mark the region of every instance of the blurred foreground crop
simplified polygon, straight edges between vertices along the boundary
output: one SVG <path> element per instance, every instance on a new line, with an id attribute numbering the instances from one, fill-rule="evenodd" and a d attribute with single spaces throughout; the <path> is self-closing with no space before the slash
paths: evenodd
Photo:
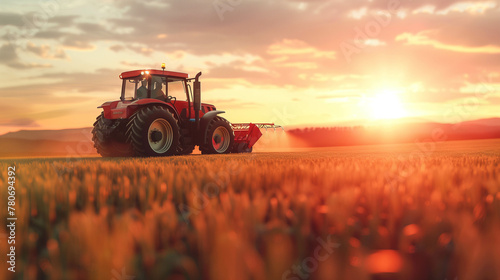
<path id="1" fill-rule="evenodd" d="M 69 162 L 64 159 L 5 159 L 0 161 L 1 203 L 3 208 L 7 200 L 6 170 L 11 163 L 17 166 L 16 193 L 18 225 L 16 239 L 17 273 L 8 272 L 6 263 L 2 260 L 0 279 L 214 279 L 458 279 L 500 279 L 500 140 L 444 143 L 434 151 L 422 157 L 414 156 L 415 145 L 332 148 L 291 153 L 266 153 L 247 155 L 205 156 L 198 155 L 164 158 L 132 159 L 112 159 L 90 158 Z M 7 229 L 0 228 L 0 252 L 7 252 Z M 6 211 L 2 208 L 0 218 L 5 221 Z"/>

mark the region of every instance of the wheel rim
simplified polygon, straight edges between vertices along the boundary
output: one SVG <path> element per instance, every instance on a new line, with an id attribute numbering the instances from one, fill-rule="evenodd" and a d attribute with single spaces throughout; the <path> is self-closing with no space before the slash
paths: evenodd
<path id="1" fill-rule="evenodd" d="M 164 119 L 158 119 L 153 121 L 150 126 L 148 130 L 148 141 L 151 148 L 154 152 L 159 153 L 164 153 L 169 150 L 173 142 L 173 131 L 172 127 L 168 121 Z"/>
<path id="2" fill-rule="evenodd" d="M 214 149 L 219 153 L 223 153 L 228 150 L 230 143 L 230 136 L 229 132 L 226 127 L 220 126 L 214 132 L 212 136 L 212 144 Z"/>

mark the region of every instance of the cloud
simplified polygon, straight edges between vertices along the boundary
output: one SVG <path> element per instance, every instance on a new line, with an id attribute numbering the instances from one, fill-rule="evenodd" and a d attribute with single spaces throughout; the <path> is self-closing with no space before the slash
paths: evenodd
<path id="1" fill-rule="evenodd" d="M 498 4 L 494 1 L 487 1 L 483 2 L 461 2 L 455 3 L 444 9 L 435 13 L 440 14 L 441 14 L 445 15 L 452 12 L 466 13 L 475 14 L 483 14 L 487 11 L 496 7 L 497 5 Z"/>
<path id="2" fill-rule="evenodd" d="M 431 46 L 437 49 L 447 50 L 449 51 L 465 53 L 475 53 L 492 54 L 496 54 L 500 53 L 500 46 L 489 45 L 476 47 L 456 45 L 447 44 L 430 38 L 426 35 L 433 32 L 422 32 L 417 34 L 405 33 L 397 36 L 395 40 L 398 41 L 402 41 L 409 45 L 414 45 Z"/>
<path id="3" fill-rule="evenodd" d="M 121 52 L 127 50 L 129 50 L 137 54 L 141 54 L 148 57 L 156 51 L 152 48 L 144 46 L 142 46 L 139 44 L 135 44 L 133 45 L 129 45 L 125 46 L 121 45 L 113 45 L 108 48 L 114 52 Z"/>
<path id="4" fill-rule="evenodd" d="M 254 102 L 247 102 L 243 101 L 240 99 L 210 99 L 203 102 L 208 102 L 220 108 L 231 108 L 235 109 L 240 108 L 238 109 L 247 108 L 253 108 L 259 106 L 259 104 Z"/>
<path id="5" fill-rule="evenodd" d="M 274 66 L 281 68 L 294 68 L 308 70 L 313 69 L 317 69 L 319 66 L 315 60 L 325 59 L 330 60 L 334 60 L 336 56 L 336 51 L 324 51 L 314 47 L 301 40 L 293 39 L 282 39 L 284 40 L 271 44 L 267 49 L 266 53 L 272 57 L 270 61 Z"/>
<path id="6" fill-rule="evenodd" d="M 130 49 L 136 53 L 137 53 L 141 54 L 145 56 L 149 56 L 155 51 L 152 48 L 140 46 L 129 46 L 129 50 Z"/>
<path id="7" fill-rule="evenodd" d="M 19 57 L 14 46 L 9 44 L 5 44 L 0 47 L 0 64 L 3 64 L 11 68 L 20 69 L 43 68 L 48 68 L 52 67 L 52 65 L 47 63 L 48 64 L 32 63 L 27 63 L 21 62 Z"/>
<path id="8" fill-rule="evenodd" d="M 67 108 L 62 108 L 64 109 L 59 109 L 47 111 L 39 112 L 30 114 L 30 117 L 37 120 L 49 119 L 58 118 L 71 114 L 72 110 Z"/>
<path id="9" fill-rule="evenodd" d="M 2 92 L 2 97 L 26 99 L 34 99 L 34 97 L 39 97 L 36 102 L 40 104 L 53 103 L 57 104 L 62 103 L 64 104 L 78 102 L 82 100 L 80 94 L 88 95 L 94 93 L 108 92 L 114 94 L 109 97 L 118 97 L 121 89 L 121 82 L 118 77 L 123 69 L 103 69 L 96 69 L 93 73 L 83 72 L 75 72 L 71 73 L 63 72 L 44 72 L 31 76 L 27 80 L 46 80 L 46 83 L 31 83 L 5 87 L 0 88 Z M 88 97 L 83 99 L 88 100 Z"/>
<path id="10" fill-rule="evenodd" d="M 412 13 L 415 14 L 423 13 L 430 14 L 443 15 L 447 15 L 451 13 L 467 13 L 473 15 L 483 14 L 496 7 L 497 3 L 494 1 L 486 1 L 482 2 L 459 2 L 453 3 L 446 7 L 438 10 L 435 5 L 430 4 L 424 5 L 420 7 L 413 10 Z"/>
<path id="11" fill-rule="evenodd" d="M 334 51 L 322 51 L 314 47 L 309 45 L 305 42 L 298 40 L 284 39 L 281 41 L 273 44 L 268 48 L 267 53 L 271 55 L 279 56 L 283 57 L 284 56 L 289 56 L 306 55 L 310 58 L 320 58 L 335 59 L 335 55 L 336 55 Z"/>
<path id="12" fill-rule="evenodd" d="M 39 125 L 35 120 L 27 118 L 19 118 L 15 119 L 9 119 L 1 120 L 0 122 L 0 126 L 9 127 L 39 127 Z"/>
<path id="13" fill-rule="evenodd" d="M 90 40 L 83 39 L 83 40 L 79 38 L 80 36 L 75 35 L 71 35 L 63 39 L 62 44 L 65 48 L 69 48 L 71 49 L 83 51 L 87 51 L 94 50 L 95 46 L 88 41 Z"/>
<path id="14" fill-rule="evenodd" d="M 437 8 L 433 5 L 425 5 L 423 6 L 413 10 L 412 13 L 415 14 L 423 13 L 426 14 L 434 14 L 436 9 Z"/>
<path id="15" fill-rule="evenodd" d="M 124 66 L 139 69 L 147 69 L 151 68 L 149 64 L 147 63 L 140 63 L 124 61 L 119 62 Z"/>
<path id="16" fill-rule="evenodd" d="M 4 12 L 0 12 L 0 26 L 18 26 L 16 27 L 22 26 L 25 24 L 22 19 L 22 17 L 17 14 L 13 13 Z"/>
<path id="17" fill-rule="evenodd" d="M 362 7 L 356 10 L 352 10 L 348 13 L 348 17 L 351 18 L 356 19 L 358 20 L 363 18 L 368 14 L 368 10 L 367 7 Z"/>
<path id="18" fill-rule="evenodd" d="M 109 49 L 115 52 L 119 52 L 125 50 L 125 47 L 121 45 L 113 45 L 109 47 Z"/>
<path id="19" fill-rule="evenodd" d="M 42 58 L 47 59 L 67 59 L 66 52 L 65 54 L 64 50 L 60 48 L 56 50 L 57 51 L 51 53 L 51 47 L 48 45 L 42 45 L 38 46 L 33 43 L 29 42 L 28 43 L 25 49 L 29 52 L 33 53 Z"/>

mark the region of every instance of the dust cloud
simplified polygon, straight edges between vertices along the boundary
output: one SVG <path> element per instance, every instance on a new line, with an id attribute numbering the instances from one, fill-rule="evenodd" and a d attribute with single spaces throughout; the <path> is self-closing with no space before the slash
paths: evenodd
<path id="1" fill-rule="evenodd" d="M 262 136 L 257 143 L 253 146 L 253 151 L 258 152 L 287 152 L 296 150 L 302 148 L 308 148 L 309 146 L 303 141 L 289 134 L 285 131 L 281 129 L 261 129 Z"/>

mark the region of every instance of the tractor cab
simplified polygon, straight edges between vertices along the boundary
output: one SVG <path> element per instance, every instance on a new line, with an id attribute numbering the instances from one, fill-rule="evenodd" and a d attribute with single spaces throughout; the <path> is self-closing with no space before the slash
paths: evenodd
<path id="1" fill-rule="evenodd" d="M 124 101 L 126 100 L 131 101 L 149 98 L 156 99 L 167 102 L 174 102 L 178 100 L 184 101 L 188 101 L 189 97 L 187 93 L 187 74 L 177 72 L 153 70 L 136 70 L 134 71 L 125 72 L 120 75 L 122 81 L 122 87 L 121 100 Z"/>
<path id="2" fill-rule="evenodd" d="M 123 110 L 125 106 L 131 106 L 140 105 L 153 102 L 161 102 L 172 107 L 180 121 L 191 120 L 195 119 L 194 99 L 192 83 L 195 79 L 189 79 L 188 74 L 178 72 L 159 70 L 135 70 L 133 71 L 124 72 L 119 76 L 122 80 L 122 89 L 120 101 L 116 105 L 114 110 Z M 200 117 L 207 112 L 216 110 L 214 105 L 202 103 L 200 106 L 201 113 Z M 118 111 L 111 117 L 124 117 Z"/>

